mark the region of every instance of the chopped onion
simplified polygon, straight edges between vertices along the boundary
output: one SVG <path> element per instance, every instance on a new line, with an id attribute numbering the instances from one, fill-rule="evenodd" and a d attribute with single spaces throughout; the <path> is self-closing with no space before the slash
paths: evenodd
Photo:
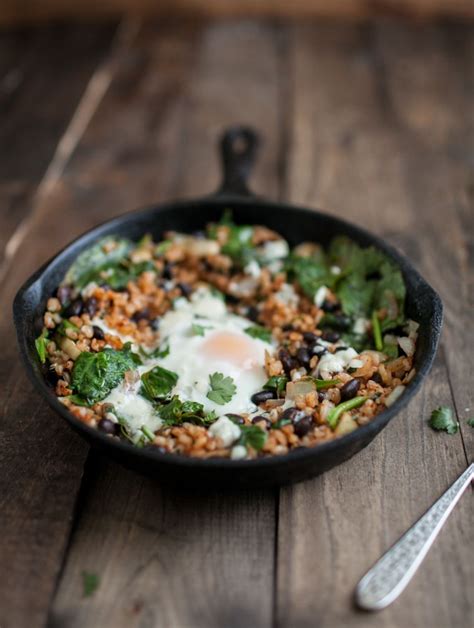
<path id="1" fill-rule="evenodd" d="M 77 347 L 75 343 L 71 339 L 64 337 L 61 343 L 61 348 L 72 360 L 76 360 L 79 356 L 81 352 Z"/>
<path id="2" fill-rule="evenodd" d="M 415 349 L 415 343 L 413 339 L 408 337 L 399 337 L 397 340 L 399 345 L 406 355 L 410 357 L 414 355 Z"/>
<path id="3" fill-rule="evenodd" d="M 316 390 L 316 385 L 312 380 L 306 379 L 302 379 L 295 382 L 288 382 L 286 389 L 286 399 L 294 399 L 298 396 L 303 396 L 307 394 Z"/>
<path id="4" fill-rule="evenodd" d="M 405 389 L 405 385 L 400 385 L 396 387 L 395 387 L 393 391 L 389 394 L 385 400 L 385 404 L 388 408 L 389 407 L 394 404 L 403 393 Z"/>

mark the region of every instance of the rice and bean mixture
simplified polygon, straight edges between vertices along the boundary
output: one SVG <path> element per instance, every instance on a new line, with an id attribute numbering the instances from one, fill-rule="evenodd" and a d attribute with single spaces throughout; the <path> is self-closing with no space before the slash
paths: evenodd
<path id="1" fill-rule="evenodd" d="M 41 335 L 36 339 L 36 348 L 46 377 L 61 402 L 79 420 L 116 439 L 125 439 L 139 447 L 152 447 L 164 452 L 202 458 L 214 457 L 243 459 L 282 454 L 337 438 L 370 421 L 401 395 L 415 373 L 413 366 L 418 324 L 404 317 L 405 286 L 401 272 L 382 252 L 372 247 L 364 248 L 343 236 L 333 239 L 326 248 L 308 241 L 291 249 L 283 236 L 261 225 L 236 225 L 227 211 L 220 221 L 193 235 L 170 232 L 157 244 L 148 234 L 136 243 L 121 237 L 106 237 L 79 255 L 54 295 L 48 301 Z"/>

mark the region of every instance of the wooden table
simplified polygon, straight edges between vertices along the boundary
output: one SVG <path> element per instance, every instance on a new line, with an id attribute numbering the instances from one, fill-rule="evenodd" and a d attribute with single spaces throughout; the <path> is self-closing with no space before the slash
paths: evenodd
<path id="1" fill-rule="evenodd" d="M 465 421 L 474 414 L 472 394 L 473 357 L 472 292 L 473 171 L 472 27 L 460 24 L 409 25 L 389 20 L 369 23 L 242 21 L 140 23 L 130 19 L 119 24 L 63 26 L 0 35 L 1 162 L 0 167 L 1 303 L 0 592 L 0 627 L 206 627 L 463 627 L 472 621 L 472 498 L 464 497 L 410 587 L 392 607 L 374 616 L 355 611 L 350 600 L 355 584 L 372 562 L 446 489 L 473 456 L 474 431 Z M 176 492 L 129 472 L 94 453 L 51 412 L 32 389 L 19 362 L 9 308 L 18 286 L 35 268 L 79 233 L 113 216 L 150 202 L 209 193 L 219 184 L 216 139 L 224 127 L 238 121 L 256 126 L 266 139 L 252 185 L 259 193 L 321 208 L 370 228 L 404 251 L 443 297 L 447 313 L 442 342 L 431 376 L 413 402 L 359 456 L 319 478 L 287 488 L 238 494 Z M 443 403 L 455 409 L 462 429 L 454 436 L 433 432 L 426 423 L 432 409 Z M 100 583 L 93 596 L 83 597 L 83 571 L 98 575 Z"/>

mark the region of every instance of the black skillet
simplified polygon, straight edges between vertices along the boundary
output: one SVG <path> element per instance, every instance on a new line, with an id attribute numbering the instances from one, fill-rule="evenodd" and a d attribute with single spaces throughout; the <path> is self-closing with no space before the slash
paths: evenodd
<path id="1" fill-rule="evenodd" d="M 361 228 L 329 215 L 309 209 L 270 201 L 255 196 L 247 189 L 247 181 L 254 162 L 258 141 L 257 135 L 251 129 L 236 127 L 225 132 L 221 144 L 224 176 L 222 185 L 216 194 L 196 200 L 169 203 L 125 214 L 95 228 L 78 238 L 36 272 L 20 289 L 14 301 L 14 319 L 22 357 L 31 379 L 52 408 L 66 420 L 70 426 L 94 446 L 124 465 L 165 482 L 191 485 L 232 487 L 278 485 L 302 480 L 321 473 L 345 461 L 366 446 L 401 408 L 406 406 L 426 376 L 434 359 L 442 324 L 442 302 L 437 294 L 404 257 L 382 240 Z M 345 234 L 363 246 L 374 245 L 383 251 L 398 264 L 403 273 L 407 288 L 406 315 L 420 323 L 415 361 L 416 374 L 404 393 L 391 407 L 380 414 L 370 423 L 345 436 L 313 448 L 298 449 L 286 455 L 246 461 L 214 459 L 201 460 L 163 453 L 151 448 L 135 448 L 130 444 L 109 437 L 79 421 L 64 408 L 46 382 L 35 351 L 34 340 L 42 326 L 42 314 L 47 300 L 54 292 L 69 266 L 81 251 L 106 235 L 115 234 L 138 240 L 144 233 L 151 233 L 158 241 L 166 230 L 189 232 L 201 229 L 207 222 L 219 220 L 225 208 L 232 208 L 236 223 L 258 223 L 280 232 L 292 245 L 308 240 L 326 244 L 333 236 Z"/>

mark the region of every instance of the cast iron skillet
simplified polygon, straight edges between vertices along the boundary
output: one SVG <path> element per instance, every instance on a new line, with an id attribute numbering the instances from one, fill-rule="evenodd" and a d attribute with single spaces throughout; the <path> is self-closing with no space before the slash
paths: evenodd
<path id="1" fill-rule="evenodd" d="M 126 466 L 168 483 L 207 486 L 235 487 L 277 485 L 299 481 L 321 473 L 343 462 L 366 446 L 399 410 L 407 404 L 429 371 L 435 354 L 442 325 L 442 304 L 440 298 L 404 257 L 382 240 L 357 226 L 317 211 L 262 199 L 248 191 L 247 182 L 256 154 L 258 137 L 250 128 L 236 127 L 224 133 L 221 143 L 224 176 L 222 185 L 216 194 L 196 200 L 168 203 L 125 214 L 95 228 L 78 238 L 36 272 L 17 293 L 14 303 L 14 319 L 22 357 L 31 379 L 52 408 L 66 420 L 70 426 L 94 446 Z M 212 459 L 202 460 L 161 453 L 150 448 L 141 449 L 109 437 L 83 424 L 67 411 L 47 384 L 35 351 L 34 338 L 40 333 L 42 316 L 46 302 L 61 281 L 67 269 L 81 251 L 106 235 L 115 234 L 138 240 L 144 233 L 150 233 L 158 240 L 166 230 L 190 232 L 200 229 L 208 222 L 219 220 L 224 209 L 231 207 L 237 223 L 258 223 L 280 232 L 292 245 L 310 240 L 326 244 L 333 236 L 345 234 L 363 246 L 375 245 L 396 262 L 402 270 L 407 288 L 406 315 L 420 323 L 416 357 L 416 375 L 399 400 L 368 424 L 341 438 L 312 448 L 296 450 L 286 455 L 247 461 Z"/>

